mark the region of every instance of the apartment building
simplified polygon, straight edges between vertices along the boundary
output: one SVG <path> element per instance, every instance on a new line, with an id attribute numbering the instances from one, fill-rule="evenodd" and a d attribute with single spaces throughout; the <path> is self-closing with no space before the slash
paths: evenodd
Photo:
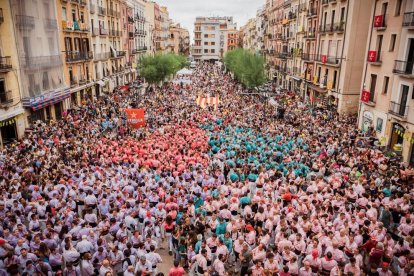
<path id="1" fill-rule="evenodd" d="M 233 22 L 233 17 L 197 17 L 195 22 L 194 35 L 194 43 L 192 55 L 196 61 L 205 60 L 221 60 L 229 48 L 229 38 L 228 34 L 231 33 L 235 34 L 237 31 L 237 24 Z M 235 41 L 230 43 L 234 46 Z"/>
<path id="2" fill-rule="evenodd" d="M 88 98 L 92 99 L 95 87 L 92 77 L 93 63 L 93 52 L 91 48 L 91 34 L 90 30 L 89 7 L 85 1 L 66 1 L 56 0 L 57 14 L 57 21 L 60 26 L 59 31 L 59 47 L 62 51 L 64 63 L 63 65 L 65 82 L 70 86 L 70 92 L 71 96 L 55 106 L 55 115 L 56 119 L 60 119 L 63 110 L 71 108 L 74 105 L 78 105 L 82 99 Z"/>
<path id="3" fill-rule="evenodd" d="M 169 47 L 169 52 L 171 52 L 177 54 L 181 54 L 187 56 L 189 55 L 189 34 L 188 30 L 184 28 L 178 23 L 179 24 L 171 24 L 169 30 L 169 39 L 168 43 Z"/>
<path id="4" fill-rule="evenodd" d="M 170 24 L 169 13 L 167 7 L 163 6 L 161 7 L 160 8 L 161 26 L 160 37 L 160 43 L 161 51 L 168 52 L 169 52 L 170 48 L 169 42 L 170 32 Z"/>
<path id="5" fill-rule="evenodd" d="M 354 113 L 358 111 L 359 88 L 362 78 L 362 69 L 364 64 L 366 39 L 369 27 L 369 17 L 365 15 L 371 10 L 374 0 L 359 1 L 353 0 L 274 0 L 266 2 L 267 18 L 268 22 L 267 35 L 269 42 L 265 44 L 265 54 L 269 64 L 269 75 L 281 88 L 298 92 L 307 100 L 318 106 L 329 107 L 341 113 Z"/>
<path id="6" fill-rule="evenodd" d="M 58 24 L 56 18 L 56 1 L 35 1 L 12 0 L 1 2 L 11 7 L 11 16 L 8 20 L 10 25 L 14 26 L 14 30 L 10 32 L 11 36 L 7 38 L 15 41 L 15 46 L 17 53 L 10 53 L 15 55 L 18 59 L 18 64 L 11 73 L 17 75 L 19 79 L 18 84 L 20 92 L 21 103 L 25 109 L 25 113 L 28 123 L 30 123 L 40 120 L 44 121 L 59 118 L 62 111 L 62 103 L 66 98 L 70 97 L 70 85 L 65 81 L 63 66 L 63 59 L 59 45 L 59 35 Z M 15 104 L 19 104 L 17 100 Z"/>
<path id="7" fill-rule="evenodd" d="M 361 97 L 359 117 L 359 128 L 366 130 L 369 126 L 374 129 L 381 144 L 400 153 L 407 164 L 414 165 L 414 152 L 413 148 L 414 140 L 414 90 L 414 2 L 404 0 L 378 0 L 372 7 L 370 14 L 370 26 L 363 77 L 361 88 Z"/>
<path id="8" fill-rule="evenodd" d="M 12 14 L 8 1 L 0 1 L 0 146 L 11 143 L 16 139 L 22 136 L 27 125 L 27 120 L 25 115 L 25 111 L 22 104 L 20 96 L 19 75 L 20 77 L 18 54 L 16 47 L 16 42 L 14 34 L 14 22 L 12 19 Z"/>
<path id="9" fill-rule="evenodd" d="M 256 25 L 256 18 L 253 18 L 249 19 L 245 26 L 241 27 L 243 31 L 243 47 L 244 49 L 248 49 L 252 51 L 256 51 L 256 48 L 258 44 L 257 40 L 258 36 Z"/>
<path id="10" fill-rule="evenodd" d="M 130 55 L 129 62 L 132 62 L 134 68 L 136 68 L 136 64 L 138 63 L 140 58 L 149 52 L 150 48 L 150 41 L 146 39 L 149 37 L 148 30 L 148 21 L 145 15 L 145 11 L 146 3 L 144 0 L 130 0 L 128 3 L 129 11 L 130 15 L 128 21 L 130 25 L 129 28 L 131 31 L 129 35 L 130 51 Z"/>

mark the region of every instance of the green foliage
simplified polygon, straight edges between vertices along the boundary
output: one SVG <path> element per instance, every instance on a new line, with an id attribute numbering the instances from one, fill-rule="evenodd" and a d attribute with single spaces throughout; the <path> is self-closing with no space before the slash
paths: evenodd
<path id="1" fill-rule="evenodd" d="M 264 70 L 265 62 L 264 58 L 258 55 L 244 49 L 238 48 L 237 49 L 227 52 L 224 58 L 224 62 L 227 68 L 234 74 L 237 79 L 247 87 L 251 88 L 261 86 L 266 80 L 265 72 Z"/>
<path id="2" fill-rule="evenodd" d="M 169 53 L 167 54 L 157 54 L 153 56 L 149 55 L 142 57 L 140 61 L 139 66 L 140 75 L 145 78 L 148 83 L 152 84 L 159 83 L 165 81 L 168 77 L 177 73 L 181 69 L 185 67 L 189 66 L 189 62 L 187 61 L 186 57 Z"/>

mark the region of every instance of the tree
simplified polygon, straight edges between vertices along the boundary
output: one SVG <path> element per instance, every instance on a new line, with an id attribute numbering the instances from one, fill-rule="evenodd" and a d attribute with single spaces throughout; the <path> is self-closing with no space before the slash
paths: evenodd
<path id="1" fill-rule="evenodd" d="M 183 56 L 170 53 L 166 54 L 157 54 L 153 56 L 148 55 L 141 58 L 139 66 L 140 75 L 145 78 L 148 83 L 153 84 L 159 83 L 165 81 L 169 77 L 176 74 L 179 70 L 189 65 L 189 63 L 184 56 Z"/>
<path id="2" fill-rule="evenodd" d="M 264 58 L 257 54 L 256 54 L 244 49 L 238 48 L 237 49 L 227 52 L 224 58 L 224 62 L 227 68 L 233 73 L 237 80 L 244 84 L 246 87 L 251 88 L 256 87 L 262 85 L 266 81 L 265 70 L 264 71 L 265 62 Z"/>

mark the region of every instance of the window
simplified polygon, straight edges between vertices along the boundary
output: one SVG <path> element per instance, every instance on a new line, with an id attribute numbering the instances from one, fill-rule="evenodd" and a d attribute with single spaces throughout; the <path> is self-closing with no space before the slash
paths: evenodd
<path id="1" fill-rule="evenodd" d="M 207 46 L 208 44 L 207 40 L 206 42 L 205 40 L 204 45 Z"/>
<path id="2" fill-rule="evenodd" d="M 48 90 L 49 88 L 49 81 L 48 74 L 47 72 L 43 72 L 43 76 L 42 80 L 43 90 Z"/>
<path id="3" fill-rule="evenodd" d="M 65 7 L 62 7 L 62 19 L 65 21 L 67 21 L 67 11 Z"/>
<path id="4" fill-rule="evenodd" d="M 377 75 L 375 74 L 371 74 L 371 78 L 370 93 L 370 97 L 369 101 L 372 102 L 374 102 L 375 98 L 375 92 L 377 79 Z"/>
<path id="5" fill-rule="evenodd" d="M 215 49 L 211 49 L 211 53 L 215 53 Z"/>
<path id="6" fill-rule="evenodd" d="M 76 18 L 76 12 L 73 8 L 72 13 L 72 19 L 74 21 L 72 22 L 77 21 Z"/>
<path id="7" fill-rule="evenodd" d="M 215 42 L 213 41 L 209 44 L 213 46 L 215 45 Z"/>
<path id="8" fill-rule="evenodd" d="M 395 47 L 396 39 L 397 35 L 396 34 L 392 34 L 391 37 L 390 42 L 390 46 L 389 51 L 392 52 L 394 51 Z"/>
<path id="9" fill-rule="evenodd" d="M 382 47 L 383 39 L 383 35 L 378 35 L 377 40 L 377 52 L 376 61 L 381 61 L 381 55 Z"/>
<path id="10" fill-rule="evenodd" d="M 204 38 L 208 38 L 209 37 L 208 34 L 204 34 Z"/>
<path id="11" fill-rule="evenodd" d="M 402 0 L 397 0 L 396 3 L 395 16 L 400 16 L 401 12 Z"/>
<path id="12" fill-rule="evenodd" d="M 332 88 L 335 89 L 336 88 L 337 76 L 337 72 L 335 69 L 333 77 L 333 81 Z"/>
<path id="13" fill-rule="evenodd" d="M 7 102 L 8 98 L 7 100 L 7 95 L 5 87 L 5 81 L 4 79 L 0 79 L 0 101 L 1 103 L 6 102 Z"/>
<path id="14" fill-rule="evenodd" d="M 84 19 L 84 12 L 80 12 L 80 22 L 84 23 L 85 22 Z"/>
<path id="15" fill-rule="evenodd" d="M 378 132 L 382 132 L 383 123 L 383 119 L 381 118 L 377 118 L 376 131 Z"/>
<path id="16" fill-rule="evenodd" d="M 389 82 L 389 78 L 388 76 L 384 76 L 383 90 L 383 94 L 387 94 Z"/>
<path id="17" fill-rule="evenodd" d="M 204 49 L 204 53 L 208 53 L 208 49 Z"/>

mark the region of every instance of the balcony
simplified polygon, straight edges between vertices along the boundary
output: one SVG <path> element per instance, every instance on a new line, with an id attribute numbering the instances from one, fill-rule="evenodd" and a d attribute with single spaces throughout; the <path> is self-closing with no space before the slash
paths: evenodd
<path id="1" fill-rule="evenodd" d="M 297 18 L 297 16 L 296 12 L 289 12 L 288 17 L 289 20 L 293 20 Z"/>
<path id="2" fill-rule="evenodd" d="M 109 34 L 109 30 L 101 27 L 100 30 L 100 32 L 99 32 L 101 36 L 107 36 Z"/>
<path id="3" fill-rule="evenodd" d="M 327 0 L 322 0 L 321 2 L 322 6 L 328 5 L 329 3 L 329 1 Z"/>
<path id="4" fill-rule="evenodd" d="M 0 8 L 0 24 L 4 22 L 3 10 L 4 9 Z"/>
<path id="5" fill-rule="evenodd" d="M 313 62 L 315 58 L 314 56 L 315 56 L 314 54 L 302 53 L 301 57 L 303 61 L 304 59 L 305 63 L 306 61 Z"/>
<path id="6" fill-rule="evenodd" d="M 327 24 L 325 25 L 321 25 L 319 28 L 319 33 L 324 34 L 329 33 L 333 33 L 333 26 L 331 24 Z"/>
<path id="7" fill-rule="evenodd" d="M 126 51 L 117 51 L 117 56 L 122 57 L 124 57 L 126 55 Z"/>
<path id="8" fill-rule="evenodd" d="M 402 26 L 405 27 L 410 28 L 408 29 L 414 28 L 414 12 L 406 12 L 408 13 L 404 13 L 404 16 Z"/>
<path id="9" fill-rule="evenodd" d="M 24 68 L 25 69 L 31 70 L 33 69 L 38 71 L 39 67 L 45 68 L 49 68 L 59 66 L 63 65 L 62 64 L 61 55 L 53 55 L 51 56 L 42 56 L 32 57 L 26 56 L 20 57 L 20 63 Z"/>
<path id="10" fill-rule="evenodd" d="M 338 22 L 334 24 L 333 31 L 339 33 L 343 33 L 345 29 L 345 22 Z"/>
<path id="11" fill-rule="evenodd" d="M 339 66 L 341 62 L 341 59 L 337 57 L 325 55 L 315 55 L 315 61 L 320 63 L 335 66 Z"/>
<path id="12" fill-rule="evenodd" d="M 96 9 L 96 5 L 91 3 L 90 2 L 89 10 L 91 14 L 95 14 Z"/>
<path id="13" fill-rule="evenodd" d="M 4 92 L 0 93 L 0 104 L 6 104 L 4 105 L 11 104 L 13 101 L 13 94 L 11 90 L 6 90 L 8 91 L 2 91 Z"/>
<path id="14" fill-rule="evenodd" d="M 92 31 L 92 36 L 95 37 L 99 35 L 100 33 L 100 29 L 98 28 L 93 28 Z"/>
<path id="15" fill-rule="evenodd" d="M 409 110 L 408 106 L 402 105 L 399 103 L 398 103 L 391 101 L 390 104 L 389 113 L 393 115 L 397 116 L 401 118 L 406 119 L 408 114 L 408 110 Z"/>
<path id="16" fill-rule="evenodd" d="M 81 85 L 86 84 L 88 80 L 84 77 L 80 78 L 78 82 L 80 86 Z"/>
<path id="17" fill-rule="evenodd" d="M 20 15 L 16 15 L 16 25 L 21 29 L 33 29 L 35 26 L 35 20 L 33 16 Z"/>
<path id="18" fill-rule="evenodd" d="M 385 15 L 378 15 L 374 17 L 374 29 L 378 30 L 376 31 L 381 31 L 385 30 L 387 26 L 386 27 L 385 19 Z"/>
<path id="19" fill-rule="evenodd" d="M 317 16 L 317 9 L 313 7 L 312 7 L 308 9 L 307 17 L 308 15 L 308 17 L 312 17 Z"/>
<path id="20" fill-rule="evenodd" d="M 70 86 L 73 87 L 74 87 L 78 85 L 78 81 L 75 79 L 70 79 Z"/>
<path id="21" fill-rule="evenodd" d="M 106 14 L 106 9 L 104 7 L 100 6 L 98 6 L 98 15 L 105 16 Z"/>
<path id="22" fill-rule="evenodd" d="M 304 38 L 309 39 L 315 39 L 316 37 L 316 32 L 314 31 L 309 31 L 305 33 Z"/>
<path id="23" fill-rule="evenodd" d="M 65 54 L 65 60 L 67 63 L 82 62 L 93 59 L 93 52 L 91 51 L 86 52 L 72 51 L 66 51 Z"/>
<path id="24" fill-rule="evenodd" d="M 11 57 L 10 56 L 6 56 L 4 57 L 0 57 L 0 72 L 3 73 L 8 72 L 12 70 L 11 59 Z"/>
<path id="25" fill-rule="evenodd" d="M 380 66 L 382 64 L 381 55 L 376 51 L 369 51 L 368 53 L 367 62 L 371 64 L 372 65 L 376 66 Z"/>
<path id="26" fill-rule="evenodd" d="M 414 78 L 414 62 L 410 62 L 398 60 L 396 60 L 394 65 L 393 72 L 393 73 L 409 78 Z"/>
<path id="27" fill-rule="evenodd" d="M 108 60 L 110 58 L 111 54 L 110 52 L 104 52 L 96 54 L 95 55 L 95 61 L 99 61 Z"/>
<path id="28" fill-rule="evenodd" d="M 87 24 L 82 22 L 76 21 L 73 22 L 69 21 L 62 20 L 62 27 L 63 31 L 68 32 L 89 32 L 90 30 Z"/>
<path id="29" fill-rule="evenodd" d="M 55 19 L 44 19 L 44 26 L 46 30 L 56 30 L 58 29 L 57 22 Z"/>

